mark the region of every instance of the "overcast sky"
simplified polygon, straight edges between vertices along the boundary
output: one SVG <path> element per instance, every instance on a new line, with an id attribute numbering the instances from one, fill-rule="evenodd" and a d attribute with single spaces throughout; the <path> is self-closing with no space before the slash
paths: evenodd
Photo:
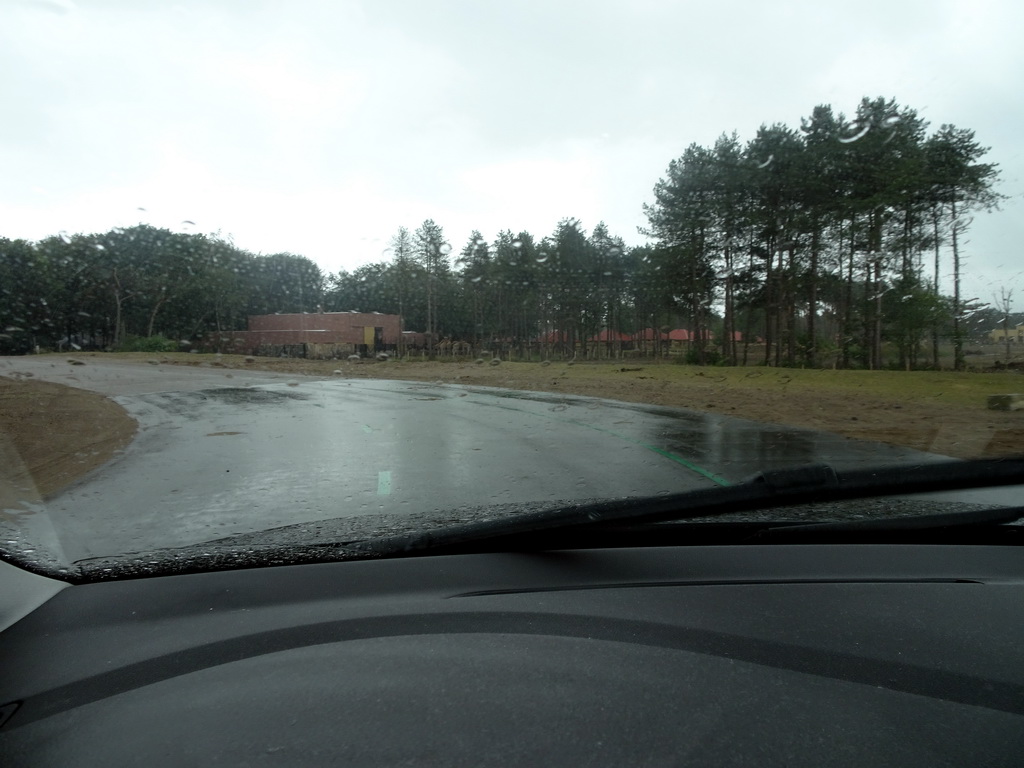
<path id="1" fill-rule="evenodd" d="M 562 217 L 578 217 L 588 231 L 601 219 L 630 245 L 644 242 L 636 232 L 655 183 L 689 143 L 711 144 L 722 132 L 737 131 L 744 142 L 764 123 L 782 122 L 794 127 L 821 102 L 851 114 L 862 96 L 894 97 L 932 123 L 971 128 L 1002 170 L 1003 211 L 977 216 L 967 241 L 967 295 L 989 300 L 1000 286 L 1017 287 L 1016 306 L 1024 306 L 1024 162 L 1023 5 L 1009 0 L 862 0 L 858 2 L 687 2 L 683 0 L 494 1 L 430 0 L 190 0 L 156 3 L 139 0 L 0 0 L 0 236 L 35 240 L 59 232 L 97 232 L 141 222 L 187 231 L 219 232 L 253 253 L 301 253 L 331 272 L 378 260 L 396 229 L 434 218 L 458 250 L 475 228 L 491 240 L 501 228 L 548 235 Z"/>

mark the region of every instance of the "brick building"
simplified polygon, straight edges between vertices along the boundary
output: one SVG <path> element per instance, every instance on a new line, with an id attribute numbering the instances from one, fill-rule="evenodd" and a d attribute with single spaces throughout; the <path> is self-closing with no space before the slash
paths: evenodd
<path id="1" fill-rule="evenodd" d="M 212 341 L 224 351 L 255 355 L 301 357 L 323 359 L 345 357 L 352 354 L 368 355 L 397 348 L 401 331 L 401 316 L 376 313 L 342 312 L 315 313 L 258 315 L 248 317 L 248 330 L 213 335 Z"/>

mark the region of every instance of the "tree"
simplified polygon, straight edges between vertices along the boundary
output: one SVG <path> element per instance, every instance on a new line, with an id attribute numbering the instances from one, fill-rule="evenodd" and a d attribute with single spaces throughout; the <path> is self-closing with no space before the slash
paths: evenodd
<path id="1" fill-rule="evenodd" d="M 999 294 L 994 296 L 997 308 L 1000 315 L 1000 324 L 1002 325 L 1005 348 L 1005 353 L 1006 361 L 1009 362 L 1011 358 L 1011 345 L 1013 340 L 1010 334 L 1010 319 L 1012 308 L 1013 289 L 1008 289 L 1001 285 Z"/>
<path id="2" fill-rule="evenodd" d="M 404 355 L 404 332 L 406 328 L 406 317 L 414 260 L 414 247 L 412 237 L 407 227 L 400 227 L 389 244 L 393 255 L 393 265 L 396 276 L 396 281 L 398 304 L 398 313 L 400 317 L 400 335 L 398 349 L 400 355 Z"/>
<path id="3" fill-rule="evenodd" d="M 953 305 L 952 309 L 954 354 L 954 369 L 964 370 L 962 321 L 964 314 L 964 306 L 960 292 L 962 263 L 960 242 L 972 220 L 968 213 L 972 209 L 990 210 L 997 207 L 1002 197 L 992 189 L 998 174 L 998 166 L 978 162 L 989 150 L 977 142 L 973 131 L 957 128 L 951 125 L 943 125 L 928 141 L 925 148 L 926 178 L 929 185 L 929 196 L 937 220 L 945 215 L 948 222 L 953 266 Z M 936 260 L 936 282 L 938 269 Z"/>
<path id="4" fill-rule="evenodd" d="M 427 323 L 426 330 L 431 347 L 437 343 L 438 321 L 437 295 L 439 281 L 449 274 L 448 255 L 452 248 L 445 240 L 442 228 L 431 219 L 427 219 L 415 232 L 414 243 L 416 258 L 426 271 Z"/>

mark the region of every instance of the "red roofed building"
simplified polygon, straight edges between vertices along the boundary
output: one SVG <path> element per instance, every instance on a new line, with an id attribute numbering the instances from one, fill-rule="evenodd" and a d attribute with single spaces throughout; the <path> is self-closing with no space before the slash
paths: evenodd
<path id="1" fill-rule="evenodd" d="M 698 340 L 698 334 L 685 329 L 675 329 L 669 332 L 668 336 L 674 347 L 686 343 L 690 343 Z M 712 341 L 715 337 L 714 333 L 706 329 L 700 332 L 700 337 L 707 341 Z"/>
<path id="2" fill-rule="evenodd" d="M 652 328 L 646 328 L 633 334 L 633 339 L 640 341 L 646 341 L 650 342 L 657 341 L 665 341 L 670 339 L 670 334 L 656 330 Z"/>

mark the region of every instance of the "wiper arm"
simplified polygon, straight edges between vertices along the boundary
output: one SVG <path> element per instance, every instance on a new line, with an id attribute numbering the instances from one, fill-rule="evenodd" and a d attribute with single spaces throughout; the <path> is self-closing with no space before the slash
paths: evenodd
<path id="1" fill-rule="evenodd" d="M 722 515 L 754 509 L 767 509 L 806 503 L 832 502 L 852 499 L 1024 484 L 1024 457 L 954 461 L 838 472 L 830 466 L 819 464 L 760 473 L 736 485 L 701 489 L 656 498 L 628 499 L 565 507 L 506 518 L 448 527 L 434 531 L 355 542 L 351 546 L 368 554 L 389 555 L 413 554 L 477 542 L 574 529 L 594 528 L 627 523 L 634 525 Z"/>

